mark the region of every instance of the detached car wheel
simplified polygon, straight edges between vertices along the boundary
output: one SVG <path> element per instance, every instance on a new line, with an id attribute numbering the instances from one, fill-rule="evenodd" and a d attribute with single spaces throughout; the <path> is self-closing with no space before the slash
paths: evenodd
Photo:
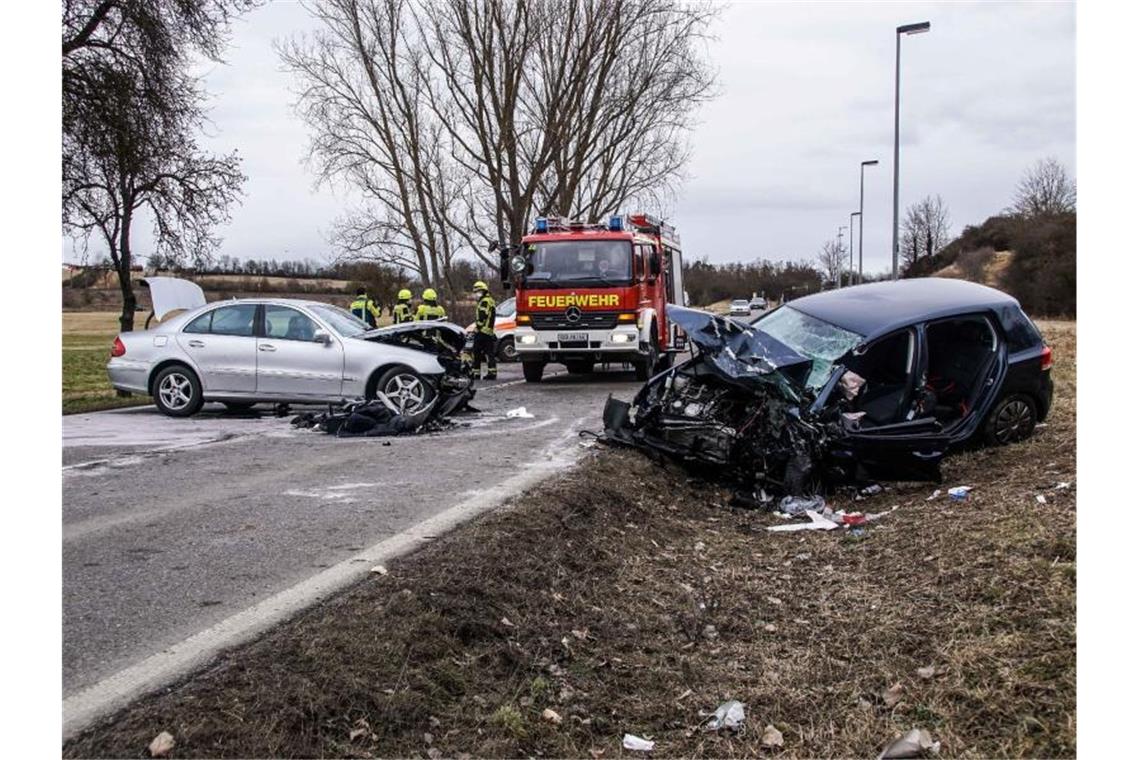
<path id="1" fill-rule="evenodd" d="M 985 440 L 992 445 L 1006 445 L 1024 440 L 1031 435 L 1036 425 L 1036 410 L 1033 400 L 1024 394 L 1014 394 L 1001 399 L 995 406 L 987 419 L 985 427 Z"/>
<path id="2" fill-rule="evenodd" d="M 422 375 L 408 368 L 397 367 L 388 370 L 380 376 L 376 384 L 374 393 L 376 397 L 382 396 L 396 408 L 400 414 L 411 415 L 424 410 L 431 403 L 435 396 L 435 389 Z"/>
<path id="3" fill-rule="evenodd" d="M 156 407 L 165 415 L 173 417 L 188 417 L 198 412 L 203 404 L 203 397 L 200 383 L 194 372 L 187 367 L 180 365 L 164 368 L 155 378 L 153 388 L 153 396 Z"/>
<path id="4" fill-rule="evenodd" d="M 499 342 L 497 352 L 499 360 L 505 362 L 514 362 L 518 360 L 518 353 L 512 336 L 508 336 Z"/>

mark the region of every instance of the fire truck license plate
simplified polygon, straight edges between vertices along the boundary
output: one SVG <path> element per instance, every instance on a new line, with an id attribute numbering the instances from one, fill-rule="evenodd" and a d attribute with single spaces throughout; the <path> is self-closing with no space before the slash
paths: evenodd
<path id="1" fill-rule="evenodd" d="M 557 338 L 559 342 L 584 342 L 588 340 L 588 334 L 584 332 L 579 333 L 558 333 Z"/>

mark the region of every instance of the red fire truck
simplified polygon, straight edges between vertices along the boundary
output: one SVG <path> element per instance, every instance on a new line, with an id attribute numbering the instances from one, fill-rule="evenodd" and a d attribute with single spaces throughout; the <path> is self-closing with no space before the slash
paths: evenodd
<path id="1" fill-rule="evenodd" d="M 670 365 L 674 354 L 686 348 L 686 337 L 666 316 L 666 304 L 684 305 L 680 242 L 674 228 L 643 212 L 625 217 L 613 216 L 604 224 L 590 224 L 543 217 L 536 220 L 532 233 L 524 237 L 520 246 L 502 251 L 504 286 L 513 278 L 516 289 L 517 325 L 514 342 L 528 382 L 540 382 L 546 363 L 562 363 L 571 374 L 589 374 L 597 363 L 632 363 L 639 381 L 648 379 L 654 372 Z"/>

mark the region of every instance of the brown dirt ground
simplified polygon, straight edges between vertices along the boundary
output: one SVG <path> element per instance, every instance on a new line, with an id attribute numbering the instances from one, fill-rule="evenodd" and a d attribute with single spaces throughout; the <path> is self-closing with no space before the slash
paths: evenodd
<path id="1" fill-rule="evenodd" d="M 944 757 L 1075 756 L 1075 323 L 1044 323 L 1055 352 L 1055 405 L 1047 425 L 1021 446 L 967 452 L 944 463 L 945 485 L 974 485 L 967 502 L 926 501 L 931 485 L 899 485 L 858 505 L 869 512 L 901 506 L 860 538 L 836 533 L 773 534 L 762 530 L 774 516 L 727 508 L 728 493 L 629 451 L 597 449 L 581 465 L 533 489 L 507 508 L 469 524 L 253 643 L 225 655 L 207 671 L 144 700 L 65 745 L 64 756 L 146 756 L 147 743 L 162 730 L 175 735 L 175 757 L 621 756 L 625 731 L 657 740 L 659 755 L 868 757 L 910 727 L 926 727 L 942 744 Z M 732 697 L 747 705 L 747 731 L 741 736 L 703 732 L 701 713 Z M 783 749 L 767 750 L 759 741 L 767 723 L 783 732 Z M 889 708 L 881 694 L 901 683 L 901 700 Z M 543 719 L 546 707 L 560 713 L 560 725 Z M 848 498 L 836 498 L 832 506 L 852 508 Z"/>

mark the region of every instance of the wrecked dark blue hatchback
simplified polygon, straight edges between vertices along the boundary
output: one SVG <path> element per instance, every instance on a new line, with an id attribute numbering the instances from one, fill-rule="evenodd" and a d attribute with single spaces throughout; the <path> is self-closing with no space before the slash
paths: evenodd
<path id="1" fill-rule="evenodd" d="M 690 309 L 670 307 L 668 317 L 689 335 L 697 355 L 653 377 L 629 405 L 611 400 L 604 419 L 609 440 L 667 453 L 681 459 L 720 467 L 756 492 L 773 490 L 799 494 L 839 482 L 858 483 L 876 480 L 939 480 L 939 463 L 947 451 L 973 440 L 1003 445 L 1025 439 L 1048 413 L 1052 398 L 1052 352 L 1014 298 L 991 288 L 956 279 L 917 279 L 852 287 L 804 297 L 768 312 L 751 324 Z"/>

